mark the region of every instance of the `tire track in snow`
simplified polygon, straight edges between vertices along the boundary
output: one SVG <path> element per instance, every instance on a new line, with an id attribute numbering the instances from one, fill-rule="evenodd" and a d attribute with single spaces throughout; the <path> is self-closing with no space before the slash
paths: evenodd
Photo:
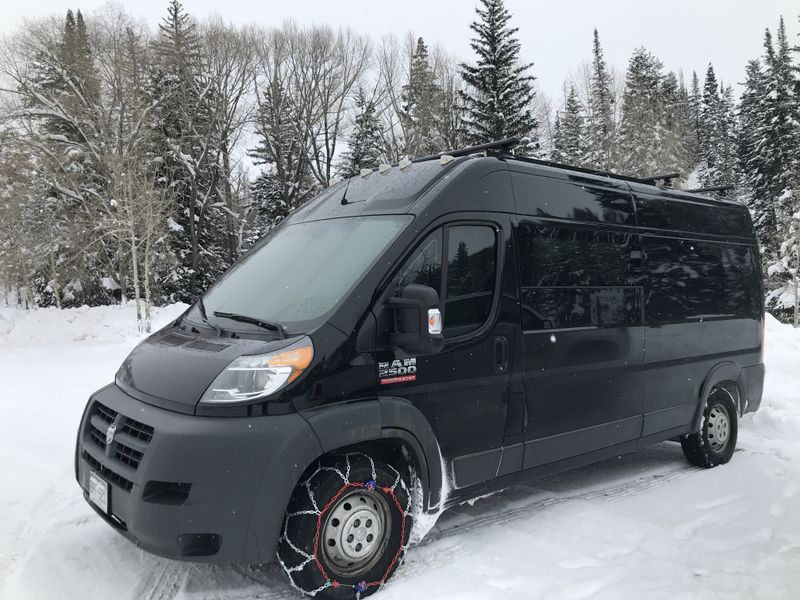
<path id="1" fill-rule="evenodd" d="M 193 566 L 181 562 L 163 559 L 157 568 L 150 572 L 149 576 L 140 582 L 132 596 L 135 600 L 171 600 L 175 598 Z"/>
<path id="2" fill-rule="evenodd" d="M 29 510 L 26 518 L 15 532 L 0 538 L 0 545 L 6 552 L 0 553 L 0 581 L 5 581 L 8 573 L 14 564 L 20 560 L 33 548 L 39 543 L 42 536 L 84 524 L 89 521 L 89 516 L 85 515 L 63 520 L 63 506 L 57 500 L 69 496 L 71 492 L 67 489 L 75 485 L 70 472 L 55 481 Z"/>
<path id="3" fill-rule="evenodd" d="M 519 506 L 482 515 L 472 516 L 459 510 L 464 504 L 455 506 L 447 510 L 444 514 L 442 527 L 436 526 L 417 546 L 425 546 L 440 540 L 492 525 L 507 523 L 567 502 L 598 499 L 607 502 L 615 501 L 661 487 L 671 482 L 691 475 L 702 469 L 681 465 L 672 471 L 656 473 L 586 492 L 567 494 L 558 494 L 542 498 L 548 492 L 539 487 L 531 491 L 535 498 Z M 448 511 L 451 518 L 457 515 L 466 515 L 460 522 L 452 525 L 447 524 Z M 575 472 L 566 472 L 569 476 L 574 476 Z M 558 474 L 547 479 L 559 478 Z"/>

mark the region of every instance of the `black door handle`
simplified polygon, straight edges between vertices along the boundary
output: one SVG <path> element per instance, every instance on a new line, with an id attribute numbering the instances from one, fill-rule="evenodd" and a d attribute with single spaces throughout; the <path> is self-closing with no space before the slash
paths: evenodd
<path id="1" fill-rule="evenodd" d="M 508 367 L 508 342 L 506 337 L 495 337 L 494 343 L 493 358 L 493 365 L 496 373 L 504 373 Z"/>

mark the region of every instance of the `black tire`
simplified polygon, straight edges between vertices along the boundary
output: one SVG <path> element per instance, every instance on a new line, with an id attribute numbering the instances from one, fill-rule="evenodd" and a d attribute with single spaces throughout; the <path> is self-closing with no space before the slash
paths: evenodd
<path id="1" fill-rule="evenodd" d="M 284 519 L 282 534 L 278 544 L 278 559 L 294 588 L 317 598 L 341 600 L 365 597 L 375 592 L 387 581 L 402 562 L 410 538 L 413 521 L 412 513 L 411 472 L 400 473 L 393 466 L 359 452 L 323 457 L 305 480 L 301 481 L 295 489 Z"/>
<path id="2" fill-rule="evenodd" d="M 729 392 L 721 388 L 715 388 L 709 396 L 703 415 L 701 430 L 681 438 L 681 446 L 686 459 L 694 466 L 709 468 L 728 463 L 735 450 L 738 434 L 738 416 L 735 404 Z"/>

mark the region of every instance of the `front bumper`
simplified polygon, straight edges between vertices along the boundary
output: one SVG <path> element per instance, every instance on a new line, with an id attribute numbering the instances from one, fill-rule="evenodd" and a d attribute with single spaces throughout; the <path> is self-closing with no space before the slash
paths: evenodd
<path id="1" fill-rule="evenodd" d="M 109 514 L 92 505 L 105 520 L 126 537 L 147 551 L 169 558 L 218 562 L 268 562 L 273 558 L 284 512 L 293 489 L 306 466 L 321 453 L 318 440 L 305 420 L 297 414 L 248 418 L 217 418 L 190 416 L 151 406 L 129 396 L 113 384 L 100 390 L 90 399 L 81 422 L 76 451 L 76 476 L 88 502 L 89 474 L 93 471 L 109 483 Z M 110 444 L 106 444 L 106 433 L 112 423 L 117 430 Z"/>

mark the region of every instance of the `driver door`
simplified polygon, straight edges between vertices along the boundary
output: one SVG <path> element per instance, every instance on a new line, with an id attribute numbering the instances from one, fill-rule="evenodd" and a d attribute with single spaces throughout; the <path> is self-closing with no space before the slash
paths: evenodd
<path id="1" fill-rule="evenodd" d="M 431 286 L 439 294 L 445 342 L 441 353 L 428 356 L 411 356 L 400 350 L 379 353 L 379 394 L 405 397 L 416 405 L 426 417 L 435 433 L 445 460 L 452 465 L 456 488 L 462 488 L 488 480 L 496 476 L 499 470 L 508 408 L 508 392 L 516 329 L 515 283 L 508 217 L 500 214 L 488 221 L 483 213 L 480 219 L 448 223 L 430 232 L 408 257 L 390 285 L 392 295 L 410 283 Z"/>

